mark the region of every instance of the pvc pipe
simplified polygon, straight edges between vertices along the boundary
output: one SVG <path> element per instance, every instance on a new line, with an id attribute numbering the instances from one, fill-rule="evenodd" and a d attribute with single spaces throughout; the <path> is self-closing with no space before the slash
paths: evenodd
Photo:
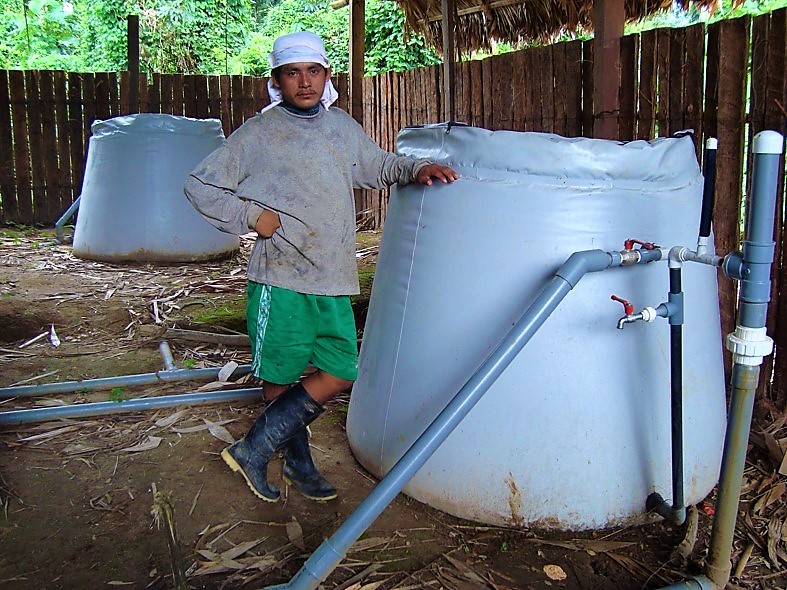
<path id="1" fill-rule="evenodd" d="M 715 196 L 716 160 L 718 141 L 714 138 L 710 138 L 706 141 L 704 155 L 704 170 L 703 168 L 704 181 L 700 223 L 699 230 L 698 247 L 697 251 L 701 254 L 705 254 L 705 248 L 703 248 L 708 242 L 702 238 L 709 238 L 711 229 L 713 211 Z"/>
<path id="2" fill-rule="evenodd" d="M 677 583 L 662 588 L 662 590 L 720 590 L 715 586 L 711 580 L 704 576 L 697 576 L 699 577 Z"/>
<path id="3" fill-rule="evenodd" d="M 171 382 L 183 380 L 203 380 L 217 377 L 222 368 L 201 368 L 197 369 L 184 369 L 164 370 L 153 373 L 136 374 L 83 380 L 79 381 L 69 381 L 45 384 L 20 386 L 0 388 L 0 399 L 5 398 L 39 396 L 79 391 L 90 391 L 129 386 L 147 385 L 164 382 Z M 247 374 L 251 371 L 251 365 L 242 365 L 235 369 L 232 375 L 239 376 Z"/>
<path id="4" fill-rule="evenodd" d="M 743 245 L 743 256 L 747 272 L 740 284 L 740 301 L 745 304 L 739 314 L 739 325 L 751 327 L 760 327 L 766 324 L 767 303 L 770 299 L 771 286 L 770 281 L 771 264 L 774 256 L 775 244 L 773 240 L 775 211 L 780 160 L 783 142 L 782 136 L 774 131 L 764 131 L 756 135 L 753 142 L 754 157 L 753 162 L 752 197 L 747 218 L 746 239 Z"/>
<path id="5" fill-rule="evenodd" d="M 759 366 L 749 366 L 736 363 L 733 368 L 732 382 L 733 388 L 731 398 L 729 415 L 725 438 L 715 517 L 713 524 L 709 554 L 706 569 L 707 576 L 720 588 L 724 588 L 729 580 L 731 569 L 731 553 L 739 502 L 754 403 L 755 393 L 759 377 Z"/>
<path id="6" fill-rule="evenodd" d="M 169 371 L 177 369 L 170 346 L 166 341 L 161 341 L 159 345 L 159 349 L 161 354 L 165 369 Z"/>
<path id="7" fill-rule="evenodd" d="M 668 305 L 674 311 L 668 315 L 670 326 L 670 381 L 671 403 L 671 451 L 672 473 L 672 506 L 658 493 L 651 493 L 646 500 L 646 508 L 681 526 L 686 520 L 686 510 L 684 494 L 683 414 L 682 333 L 683 317 L 682 264 L 670 256 L 669 283 L 670 287 Z"/>
<path id="8" fill-rule="evenodd" d="M 732 387 L 729 416 L 726 430 L 717 503 L 706 570 L 711 588 L 720 590 L 726 587 L 731 573 L 731 554 L 756 391 L 762 359 L 773 351 L 773 342 L 765 333 L 767 307 L 770 297 L 770 275 L 774 251 L 773 237 L 780 157 L 783 147 L 783 137 L 774 131 L 765 131 L 756 135 L 753 144 L 754 150 L 752 193 L 742 257 L 725 257 L 724 270 L 734 272 L 733 278 L 740 279 L 738 326 L 733 334 L 728 335 L 726 345 L 733 354 Z M 693 588 L 685 584 L 668 588 Z"/>
<path id="9" fill-rule="evenodd" d="M 61 245 L 64 241 L 64 236 L 63 227 L 71 217 L 75 214 L 79 207 L 81 196 L 81 194 L 67 209 L 61 217 L 57 221 L 55 225 L 56 242 Z"/>
<path id="10" fill-rule="evenodd" d="M 743 270 L 740 285 L 738 324 L 734 333 L 728 336 L 727 347 L 733 352 L 735 363 L 733 367 L 730 412 L 725 439 L 716 515 L 712 532 L 707 572 L 711 580 L 722 589 L 728 581 L 731 569 L 730 559 L 756 390 L 763 357 L 772 352 L 773 342 L 765 333 L 767 307 L 770 297 L 770 277 L 775 245 L 773 237 L 779 165 L 783 142 L 782 136 L 772 130 L 756 134 L 754 142 L 752 193 L 743 249 Z"/>
<path id="11" fill-rule="evenodd" d="M 19 410 L 0 412 L 0 426 L 4 426 L 66 418 L 78 418 L 180 406 L 181 405 L 203 405 L 231 401 L 253 399 L 262 399 L 261 388 L 250 388 L 203 393 L 193 392 L 185 394 L 144 398 L 134 398 L 129 400 L 116 402 L 101 402 Z"/>
<path id="12" fill-rule="evenodd" d="M 600 271 L 623 264 L 621 253 L 594 250 L 571 254 L 504 339 L 410 448 L 333 535 L 322 543 L 288 583 L 266 587 L 270 590 L 316 590 L 343 558 L 349 548 L 381 513 L 450 434 L 529 341 L 562 300 L 586 273 Z M 648 254 L 643 253 L 642 263 L 661 259 L 662 251 L 656 250 Z"/>

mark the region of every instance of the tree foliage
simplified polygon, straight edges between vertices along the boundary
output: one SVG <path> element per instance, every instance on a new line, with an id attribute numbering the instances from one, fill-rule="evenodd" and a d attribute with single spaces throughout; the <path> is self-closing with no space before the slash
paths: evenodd
<path id="1" fill-rule="evenodd" d="M 346 72 L 348 68 L 349 37 L 347 8 L 334 10 L 323 0 L 0 0 L 0 69 L 64 69 L 74 71 L 119 71 L 127 69 L 127 15 L 138 15 L 140 23 L 140 66 L 144 72 L 223 73 L 267 74 L 267 57 L 275 38 L 282 34 L 302 30 L 312 30 L 323 38 L 334 72 Z M 418 37 L 404 38 L 402 12 L 393 0 L 370 0 L 367 4 L 367 73 L 372 74 L 389 69 L 399 70 L 438 62 L 437 56 Z"/>
<path id="2" fill-rule="evenodd" d="M 0 0 L 0 69 L 61 69 L 73 71 L 121 71 L 127 68 L 126 32 L 128 14 L 138 15 L 140 20 L 140 66 L 144 72 L 220 73 L 268 74 L 267 56 L 275 38 L 282 34 L 302 30 L 312 30 L 322 37 L 335 72 L 340 73 L 348 70 L 348 8 L 333 10 L 326 0 Z M 417 35 L 404 33 L 404 15 L 394 0 L 366 0 L 366 75 L 375 75 L 384 71 L 397 71 L 439 63 L 439 56 Z M 787 5 L 787 0 L 747 0 L 733 8 L 731 0 L 721 0 L 720 6 L 713 14 L 693 8 L 686 10 L 674 7 L 627 28 L 627 33 L 649 28 L 685 26 L 699 22 L 772 11 Z M 523 47 L 501 43 L 493 53 L 502 53 Z M 588 37 L 588 32 L 566 35 L 565 38 Z"/>

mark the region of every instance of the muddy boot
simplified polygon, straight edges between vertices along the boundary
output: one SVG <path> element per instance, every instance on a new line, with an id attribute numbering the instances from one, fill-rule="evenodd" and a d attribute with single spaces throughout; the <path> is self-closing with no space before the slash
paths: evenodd
<path id="1" fill-rule="evenodd" d="M 290 439 L 282 448 L 284 456 L 283 477 L 288 484 L 292 485 L 308 498 L 317 501 L 327 501 L 337 497 L 336 489 L 319 473 L 314 464 L 309 446 L 307 430 L 303 428 Z"/>
<path id="2" fill-rule="evenodd" d="M 245 437 L 223 450 L 221 454 L 223 459 L 233 471 L 241 473 L 254 494 L 265 501 L 276 502 L 280 495 L 279 490 L 267 483 L 267 466 L 274 453 L 296 434 L 302 430 L 322 413 L 322 407 L 310 397 L 302 385 L 298 384 L 270 402 L 255 422 Z"/>

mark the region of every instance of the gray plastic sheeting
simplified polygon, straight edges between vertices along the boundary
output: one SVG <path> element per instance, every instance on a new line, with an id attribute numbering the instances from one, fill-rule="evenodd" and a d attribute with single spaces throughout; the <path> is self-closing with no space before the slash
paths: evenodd
<path id="1" fill-rule="evenodd" d="M 463 175 L 452 185 L 398 187 L 391 197 L 361 353 L 359 377 L 353 391 L 347 426 L 351 447 L 361 463 L 378 477 L 388 471 L 474 372 L 570 254 L 587 249 L 621 250 L 627 237 L 664 245 L 696 245 L 703 183 L 690 137 L 626 143 L 460 127 L 439 126 L 403 130 L 398 145 L 400 153 L 446 161 Z M 613 294 L 629 299 L 637 309 L 667 301 L 668 265 L 662 262 L 586 275 L 455 431 L 406 487 L 404 493 L 454 515 L 491 524 L 578 530 L 645 521 L 645 500 L 653 490 L 671 498 L 669 325 L 665 319 L 615 328 L 624 308 L 609 298 Z M 715 268 L 686 263 L 682 279 L 685 295 L 684 358 L 685 497 L 689 505 L 703 498 L 717 482 L 725 424 L 725 391 Z"/>
<path id="2" fill-rule="evenodd" d="M 73 252 L 80 258 L 108 261 L 144 261 L 185 262 L 211 259 L 228 255 L 239 248 L 238 237 L 216 230 L 198 214 L 184 196 L 183 186 L 188 175 L 202 159 L 222 144 L 224 138 L 220 122 L 215 119 L 200 120 L 163 114 L 138 114 L 93 122 L 79 211 L 74 233 Z"/>

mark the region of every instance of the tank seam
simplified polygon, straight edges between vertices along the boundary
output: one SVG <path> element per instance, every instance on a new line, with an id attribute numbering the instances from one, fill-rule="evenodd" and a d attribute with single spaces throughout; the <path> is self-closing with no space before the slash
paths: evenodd
<path id="1" fill-rule="evenodd" d="M 385 406 L 386 407 L 381 440 L 379 471 L 383 474 L 383 461 L 385 454 L 386 438 L 388 422 L 389 417 L 394 386 L 397 376 L 397 370 L 400 353 L 409 297 L 414 265 L 415 252 L 417 248 L 423 210 L 424 202 L 426 191 L 422 189 L 418 212 L 415 234 L 413 238 L 413 243 L 410 256 L 410 266 L 408 270 L 406 288 L 399 333 L 393 364 L 393 377 L 391 381 Z"/>

